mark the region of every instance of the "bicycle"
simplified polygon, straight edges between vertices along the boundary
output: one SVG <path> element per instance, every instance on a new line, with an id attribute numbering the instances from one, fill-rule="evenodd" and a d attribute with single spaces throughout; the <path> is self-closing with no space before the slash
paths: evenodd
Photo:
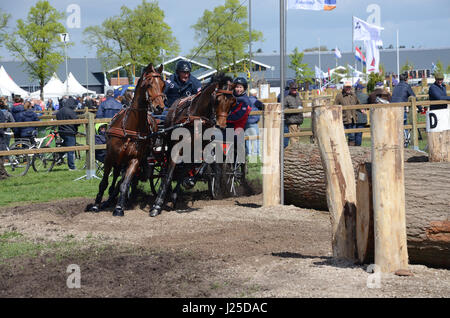
<path id="1" fill-rule="evenodd" d="M 31 163 L 29 155 L 25 154 L 18 155 L 12 155 L 4 156 L 4 166 L 7 173 L 10 177 L 22 176 L 26 174 L 29 168 Z M 6 151 L 29 149 L 31 147 L 30 143 L 24 139 L 18 139 L 10 146 L 6 144 Z M 13 132 L 5 132 L 5 134 L 13 135 Z"/>

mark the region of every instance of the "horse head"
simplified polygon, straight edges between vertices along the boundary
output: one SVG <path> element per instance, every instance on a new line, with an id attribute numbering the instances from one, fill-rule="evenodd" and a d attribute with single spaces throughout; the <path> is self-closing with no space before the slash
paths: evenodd
<path id="1" fill-rule="evenodd" d="M 164 101 L 166 97 L 163 92 L 165 87 L 165 82 L 162 77 L 163 65 L 162 65 L 156 70 L 151 62 L 144 70 L 142 75 L 140 79 L 139 87 L 145 89 L 145 100 L 148 105 L 148 109 L 152 112 L 158 109 L 161 110 L 165 107 Z"/>
<path id="2" fill-rule="evenodd" d="M 214 103 L 216 110 L 216 125 L 223 129 L 226 127 L 226 121 L 229 112 L 232 106 L 236 103 L 236 99 L 233 95 L 233 91 L 236 85 L 232 83 L 232 78 L 219 73 L 213 80 L 216 88 L 214 94 Z"/>

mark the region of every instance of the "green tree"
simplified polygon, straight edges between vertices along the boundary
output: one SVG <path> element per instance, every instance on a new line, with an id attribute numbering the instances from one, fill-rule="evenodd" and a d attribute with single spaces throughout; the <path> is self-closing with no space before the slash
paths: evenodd
<path id="1" fill-rule="evenodd" d="M 37 1 L 35 6 L 30 8 L 27 17 L 25 21 L 21 19 L 17 20 L 17 28 L 13 33 L 5 36 L 5 44 L 9 51 L 23 62 L 31 78 L 39 81 L 42 100 L 44 92 L 43 89 L 45 82 L 56 70 L 59 64 L 63 62 L 65 56 L 62 52 L 64 44 L 61 42 L 59 34 L 67 32 L 64 26 L 60 21 L 64 18 L 64 13 L 58 11 L 50 5 L 48 1 Z"/>
<path id="2" fill-rule="evenodd" d="M 368 77 L 369 79 L 367 85 L 367 92 L 370 93 L 374 91 L 374 88 L 377 82 L 383 82 L 384 80 L 383 75 L 379 73 L 370 73 Z"/>
<path id="3" fill-rule="evenodd" d="M 438 58 L 438 61 L 436 63 L 436 68 L 434 73 L 442 73 L 440 74 L 444 73 L 444 67 L 441 61 Z"/>
<path id="4" fill-rule="evenodd" d="M 229 71 L 236 74 L 245 70 L 248 66 L 235 63 L 240 59 L 248 57 L 246 50 L 249 39 L 249 34 L 247 18 L 247 7 L 241 5 L 238 0 L 226 0 L 224 5 L 215 7 L 213 11 L 205 10 L 203 14 L 192 27 L 195 31 L 195 37 L 199 45 L 193 48 L 191 54 L 195 56 L 201 54 L 207 58 L 209 64 L 213 65 L 218 70 L 223 70 L 225 66 L 230 65 Z M 263 35 L 260 31 L 252 30 L 251 34 L 252 42 L 257 42 L 261 40 Z"/>
<path id="5" fill-rule="evenodd" d="M 446 74 L 450 74 L 450 63 L 447 67 L 446 72 Z"/>
<path id="6" fill-rule="evenodd" d="M 405 64 L 401 67 L 400 71 L 401 73 L 411 71 L 414 69 L 414 65 L 413 64 L 408 61 L 410 60 L 406 60 Z"/>
<path id="7" fill-rule="evenodd" d="M 314 72 L 309 68 L 307 63 L 303 63 L 304 52 L 299 52 L 297 47 L 296 47 L 293 52 L 290 56 L 290 61 L 289 68 L 295 71 L 295 79 L 297 83 L 304 83 L 308 82 L 313 83 Z"/>
<path id="8" fill-rule="evenodd" d="M 0 45 L 2 45 L 2 43 L 5 39 L 6 32 L 5 30 L 7 26 L 8 22 L 10 18 L 10 15 L 6 13 L 3 13 L 0 9 Z"/>
<path id="9" fill-rule="evenodd" d="M 100 26 L 91 26 L 86 28 L 83 32 L 85 36 L 84 43 L 94 46 L 97 51 L 97 56 L 102 62 L 105 69 L 110 69 L 114 67 L 120 66 L 124 68 L 130 83 L 134 81 L 135 68 L 152 62 L 161 61 L 160 54 L 160 50 L 164 49 L 167 55 L 176 55 L 179 51 L 178 43 L 172 33 L 170 26 L 164 22 L 164 12 L 160 9 L 157 1 L 148 2 L 144 0 L 134 10 L 122 5 L 120 14 L 106 19 Z"/>

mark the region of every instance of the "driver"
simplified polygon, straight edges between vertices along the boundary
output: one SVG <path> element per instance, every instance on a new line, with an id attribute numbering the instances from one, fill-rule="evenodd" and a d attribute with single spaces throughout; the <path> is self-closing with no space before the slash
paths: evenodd
<path id="1" fill-rule="evenodd" d="M 191 73 L 192 68 L 191 63 L 185 60 L 179 60 L 176 65 L 176 72 L 170 76 L 168 80 L 166 80 L 166 85 L 163 93 L 168 97 L 165 101 L 165 106 L 170 107 L 176 99 L 194 95 L 201 90 L 201 84 L 199 80 L 194 76 Z"/>

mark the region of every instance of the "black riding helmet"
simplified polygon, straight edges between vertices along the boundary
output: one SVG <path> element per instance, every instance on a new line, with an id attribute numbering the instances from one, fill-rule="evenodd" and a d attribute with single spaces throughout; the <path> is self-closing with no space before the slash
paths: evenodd
<path id="1" fill-rule="evenodd" d="M 191 72 L 192 66 L 191 68 L 191 63 L 185 60 L 181 60 L 177 62 L 176 67 L 176 71 L 179 72 L 177 71 L 187 72 Z"/>
<path id="2" fill-rule="evenodd" d="M 247 80 L 244 78 L 242 77 L 238 77 L 234 79 L 233 83 L 235 84 L 239 84 L 243 85 L 245 91 L 246 89 L 247 91 L 248 83 L 247 85 Z"/>

